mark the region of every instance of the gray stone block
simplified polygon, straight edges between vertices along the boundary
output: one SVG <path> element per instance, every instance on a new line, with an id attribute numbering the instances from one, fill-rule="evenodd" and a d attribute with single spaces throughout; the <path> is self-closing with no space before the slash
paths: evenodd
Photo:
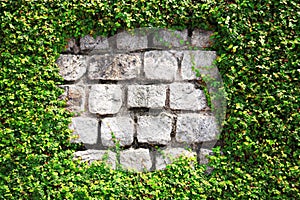
<path id="1" fill-rule="evenodd" d="M 74 158 L 76 159 L 80 158 L 82 162 L 86 162 L 86 161 L 90 163 L 94 161 L 103 161 L 114 169 L 116 168 L 116 164 L 117 160 L 116 157 L 116 153 L 113 152 L 108 150 L 99 150 L 87 149 L 89 150 L 82 151 L 78 151 L 74 153 Z"/>
<path id="2" fill-rule="evenodd" d="M 216 58 L 216 52 L 212 51 L 202 51 L 199 50 L 195 51 L 183 51 L 184 55 L 183 54 L 183 59 L 181 65 L 181 71 L 183 80 L 190 80 L 197 79 L 195 71 L 191 70 L 194 68 L 196 69 L 197 67 L 200 71 L 200 74 L 202 74 L 202 72 L 209 70 L 209 66 L 210 68 L 213 64 L 213 62 Z"/>
<path id="3" fill-rule="evenodd" d="M 161 151 L 156 154 L 156 160 L 155 169 L 158 170 L 165 169 L 167 165 L 172 163 L 181 156 L 188 157 L 188 158 L 195 157 L 196 157 L 196 152 L 189 151 L 183 148 L 170 148 L 170 147 L 166 149 Z"/>
<path id="4" fill-rule="evenodd" d="M 150 80 L 162 80 L 171 81 L 175 79 L 177 71 L 178 65 L 176 58 L 170 52 L 166 51 L 148 51 L 150 52 L 145 52 L 144 57 L 144 70 L 146 78 Z"/>
<path id="5" fill-rule="evenodd" d="M 102 143 L 104 146 L 111 147 L 115 147 L 116 145 L 113 139 L 112 138 L 112 132 L 114 135 L 116 140 L 119 141 L 120 146 L 127 146 L 132 144 L 133 143 L 134 131 L 134 124 L 133 120 L 129 117 L 113 117 L 111 118 L 105 118 L 101 120 L 101 137 Z"/>
<path id="6" fill-rule="evenodd" d="M 117 49 L 127 51 L 137 50 L 146 49 L 148 46 L 147 34 L 144 34 L 136 32 L 131 33 L 129 32 L 120 32 L 122 33 L 118 33 L 116 37 Z"/>
<path id="7" fill-rule="evenodd" d="M 187 30 L 180 31 L 168 30 L 160 30 L 156 32 L 154 32 L 153 37 L 153 46 L 151 47 L 160 47 L 168 49 L 171 49 L 175 47 L 181 47 L 186 46 L 187 42 L 188 35 Z"/>
<path id="8" fill-rule="evenodd" d="M 180 110 L 190 110 L 194 111 L 201 110 L 206 107 L 206 99 L 205 95 L 203 91 L 199 89 L 196 89 L 194 84 L 190 83 L 174 83 L 170 84 L 170 107 L 171 109 Z"/>
<path id="9" fill-rule="evenodd" d="M 74 117 L 76 118 L 72 118 L 72 124 L 70 125 L 70 129 L 75 131 L 73 133 L 73 134 L 78 136 L 79 137 L 72 142 L 74 142 L 78 143 L 82 142 L 82 143 L 91 145 L 96 144 L 97 144 L 98 136 L 98 122 L 97 120 L 93 118 L 83 117 Z"/>
<path id="10" fill-rule="evenodd" d="M 165 85 L 129 85 L 128 88 L 128 107 L 131 108 L 147 107 L 148 108 L 161 108 L 165 106 L 166 96 L 166 92 L 167 86 Z"/>
<path id="11" fill-rule="evenodd" d="M 70 38 L 68 41 L 68 42 L 63 52 L 66 53 L 71 53 L 78 54 L 80 51 L 80 47 L 77 45 L 76 40 L 75 38 Z"/>
<path id="12" fill-rule="evenodd" d="M 84 111 L 85 101 L 85 86 L 74 85 L 70 85 L 69 87 L 68 85 L 67 100 L 68 107 L 71 111 L 76 112 L 82 112 Z"/>
<path id="13" fill-rule="evenodd" d="M 192 34 L 191 41 L 191 45 L 197 47 L 201 48 L 205 48 L 211 46 L 211 45 L 212 39 L 211 41 L 210 36 L 214 33 L 211 31 L 206 31 L 198 29 L 195 29 Z"/>
<path id="14" fill-rule="evenodd" d="M 120 85 L 115 85 L 103 84 L 101 85 L 93 85 L 91 88 L 89 96 L 89 111 L 92 113 L 97 113 L 101 115 L 110 114 L 117 114 L 120 109 L 122 105 L 122 90 Z"/>
<path id="15" fill-rule="evenodd" d="M 143 143 L 156 144 L 160 144 L 164 145 L 168 144 L 171 140 L 172 124 L 172 116 L 169 115 L 165 113 L 163 113 L 158 116 L 142 116 L 138 117 L 137 130 L 137 138 L 138 142 Z"/>
<path id="16" fill-rule="evenodd" d="M 208 156 L 212 155 L 213 153 L 213 151 L 209 149 L 205 149 L 201 148 L 198 155 L 199 160 L 199 164 L 208 164 L 209 161 Z"/>
<path id="17" fill-rule="evenodd" d="M 214 117 L 212 116 L 200 114 L 192 113 L 188 114 L 178 114 L 176 128 L 176 141 L 177 141 L 181 143 L 193 144 L 193 143 L 209 141 L 217 139 L 218 133 L 217 124 Z"/>
<path id="18" fill-rule="evenodd" d="M 86 72 L 87 68 L 86 58 L 84 56 L 76 55 L 60 55 L 60 56 L 56 62 L 59 67 L 60 71 L 60 75 L 67 81 L 76 81 L 80 79 Z"/>
<path id="19" fill-rule="evenodd" d="M 89 67 L 88 78 L 92 80 L 126 80 L 135 78 L 138 76 L 142 64 L 140 54 L 118 54 L 114 55 L 110 54 L 106 54 L 104 55 L 95 55 L 90 57 L 89 60 Z"/>
<path id="20" fill-rule="evenodd" d="M 131 149 L 125 150 L 120 152 L 120 163 L 125 169 L 137 171 L 149 171 L 152 166 L 152 163 L 149 150 L 147 149 L 139 148 L 141 149 Z"/>
<path id="21" fill-rule="evenodd" d="M 95 38 L 90 35 L 83 36 L 85 37 L 80 38 L 80 50 L 84 52 L 104 51 L 108 51 L 109 49 L 109 45 L 108 40 L 107 38 L 98 36 Z"/>

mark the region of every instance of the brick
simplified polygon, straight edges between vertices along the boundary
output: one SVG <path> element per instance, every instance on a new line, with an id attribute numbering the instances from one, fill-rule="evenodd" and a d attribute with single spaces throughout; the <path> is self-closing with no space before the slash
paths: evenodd
<path id="1" fill-rule="evenodd" d="M 164 145 L 168 144 L 171 140 L 172 124 L 172 116 L 169 115 L 165 113 L 163 113 L 158 116 L 142 116 L 138 117 L 137 132 L 137 138 L 138 142 L 143 143 L 156 144 L 160 144 Z"/>
<path id="2" fill-rule="evenodd" d="M 122 166 L 123 167 L 128 170 L 140 171 L 148 171 L 151 169 L 152 165 L 152 163 L 149 150 L 147 149 L 140 148 L 138 149 L 131 149 L 125 150 L 120 152 L 120 163 Z"/>
<path id="3" fill-rule="evenodd" d="M 136 31 L 132 33 L 126 32 L 117 33 L 116 38 L 117 49 L 127 51 L 138 50 L 145 49 L 149 46 L 148 45 L 147 35 L 146 35 Z"/>
<path id="4" fill-rule="evenodd" d="M 103 161 L 114 169 L 116 169 L 116 165 L 117 161 L 116 153 L 113 152 L 108 150 L 96 150 L 91 149 L 83 151 L 78 151 L 74 153 L 74 158 L 76 159 L 80 158 L 82 162 L 89 162 L 90 164 L 94 161 Z"/>
<path id="5" fill-rule="evenodd" d="M 97 55 L 91 56 L 89 59 L 89 67 L 88 78 L 92 80 L 129 80 L 137 77 L 139 74 L 142 64 L 140 54 L 134 53 L 136 54 L 118 54 L 112 55 L 114 54 Z"/>
<path id="6" fill-rule="evenodd" d="M 216 122 L 214 117 L 212 116 L 200 114 L 192 113 L 188 114 L 178 114 L 176 128 L 176 141 L 182 143 L 193 144 L 193 143 L 209 141 L 217 139 L 218 131 Z"/>
<path id="7" fill-rule="evenodd" d="M 160 80 L 171 81 L 175 79 L 176 77 L 177 70 L 178 66 L 176 58 L 170 52 L 164 51 L 149 51 L 144 54 L 144 70 L 146 78 L 150 80 Z"/>
<path id="8" fill-rule="evenodd" d="M 101 140 L 103 145 L 109 147 L 115 147 L 116 145 L 113 140 L 112 137 L 112 131 L 117 141 L 119 141 L 120 146 L 127 146 L 132 144 L 133 143 L 134 131 L 134 123 L 132 119 L 128 117 L 113 117 L 111 118 L 105 118 L 101 120 Z"/>
<path id="9" fill-rule="evenodd" d="M 196 89 L 194 84 L 190 83 L 174 83 L 170 84 L 170 107 L 171 109 L 180 110 L 190 110 L 194 111 L 201 110 L 206 107 L 206 99 L 205 95 L 203 91 L 199 89 Z"/>
<path id="10" fill-rule="evenodd" d="M 195 157 L 196 157 L 196 152 L 189 151 L 183 148 L 170 148 L 170 147 L 166 149 L 161 151 L 156 154 L 156 161 L 155 168 L 156 170 L 160 170 L 165 169 L 167 165 L 172 163 L 181 156 L 190 157 L 188 158 Z"/>
<path id="11" fill-rule="evenodd" d="M 216 52 L 214 51 L 202 51 L 198 50 L 196 51 L 183 51 L 183 59 L 181 65 L 181 71 L 183 80 L 189 80 L 198 79 L 200 78 L 196 77 L 196 73 L 192 70 L 192 67 L 200 69 L 200 74 L 203 74 L 204 71 L 208 71 L 206 70 L 210 68 L 209 67 L 213 65 L 213 62 L 216 58 Z"/>
<path id="12" fill-rule="evenodd" d="M 73 134 L 79 136 L 78 138 L 73 141 L 74 142 L 78 143 L 82 142 L 82 143 L 91 145 L 93 144 L 97 144 L 98 136 L 98 122 L 97 120 L 93 118 L 83 117 L 74 117 L 76 118 L 72 118 L 72 124 L 70 125 L 70 129 L 75 131 L 73 133 Z"/>
<path id="13" fill-rule="evenodd" d="M 171 49 L 175 47 L 182 47 L 186 46 L 188 35 L 187 30 L 180 31 L 168 30 L 160 30 L 156 32 L 154 32 L 153 37 L 153 46 L 150 47 L 160 47 L 164 48 Z"/>
<path id="14" fill-rule="evenodd" d="M 141 107 L 152 108 L 161 108 L 165 106 L 166 96 L 166 92 L 167 86 L 165 85 L 129 85 L 128 88 L 128 107 L 131 108 L 137 108 Z"/>
<path id="15" fill-rule="evenodd" d="M 80 79 L 86 72 L 87 68 L 86 59 L 84 56 L 76 55 L 60 55 L 60 56 L 56 62 L 59 67 L 60 71 L 60 75 L 67 81 L 76 81 Z"/>
<path id="16" fill-rule="evenodd" d="M 101 85 L 93 85 L 91 88 L 89 96 L 89 111 L 92 113 L 97 113 L 101 115 L 110 114 L 114 114 L 118 113 L 122 105 L 122 90 L 120 85 L 115 85 L 103 84 Z"/>

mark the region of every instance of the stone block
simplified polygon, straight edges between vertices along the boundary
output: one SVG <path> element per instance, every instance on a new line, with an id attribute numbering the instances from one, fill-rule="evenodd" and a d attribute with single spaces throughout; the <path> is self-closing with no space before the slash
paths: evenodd
<path id="1" fill-rule="evenodd" d="M 132 79 L 137 77 L 140 71 L 140 69 L 142 65 L 140 54 L 136 53 L 134 54 L 119 54 L 111 55 L 113 54 L 97 55 L 91 56 L 89 59 L 89 67 L 88 78 L 92 80 L 127 80 Z"/>
<path id="2" fill-rule="evenodd" d="M 60 71 L 60 75 L 67 81 L 76 81 L 80 79 L 86 72 L 87 68 L 86 58 L 84 56 L 76 55 L 60 55 L 60 56 L 56 62 L 59 67 Z"/>
<path id="3" fill-rule="evenodd" d="M 149 46 L 148 45 L 147 35 L 142 33 L 136 32 L 131 33 L 129 32 L 120 32 L 122 33 L 118 33 L 116 37 L 117 49 L 120 50 L 128 51 L 145 49 Z"/>
<path id="4" fill-rule="evenodd" d="M 108 150 L 96 150 L 91 149 L 83 151 L 78 151 L 74 153 L 74 157 L 75 159 L 79 158 L 82 160 L 80 161 L 86 162 L 86 161 L 90 163 L 94 161 L 103 161 L 114 169 L 116 169 L 116 161 L 117 163 L 116 153 L 113 152 Z"/>
<path id="5" fill-rule="evenodd" d="M 183 80 L 188 80 L 199 79 L 199 77 L 196 77 L 196 73 L 191 69 L 195 68 L 196 70 L 196 68 L 200 70 L 200 74 L 204 74 L 202 72 L 209 73 L 209 68 L 213 66 L 213 62 L 216 58 L 216 52 L 212 51 L 202 51 L 198 50 L 196 51 L 183 51 L 184 55 L 183 54 L 183 59 L 181 65 L 181 71 Z"/>
<path id="6" fill-rule="evenodd" d="M 68 107 L 71 111 L 76 112 L 82 112 L 84 111 L 85 101 L 85 86 L 74 85 L 70 85 L 69 87 L 68 85 L 67 100 Z"/>
<path id="7" fill-rule="evenodd" d="M 134 131 L 134 124 L 133 120 L 129 117 L 113 117 L 111 118 L 105 118 L 101 120 L 101 137 L 102 143 L 104 146 L 111 147 L 115 147 L 116 145 L 113 140 L 112 137 L 112 132 L 114 135 L 116 140 L 119 141 L 120 146 L 127 146 L 132 144 L 133 143 Z"/>
<path id="8" fill-rule="evenodd" d="M 80 47 L 78 46 L 75 38 L 72 38 L 68 39 L 68 42 L 63 52 L 66 53 L 78 54 L 80 51 Z"/>
<path id="9" fill-rule="evenodd" d="M 206 31 L 198 29 L 194 29 L 192 34 L 191 41 L 191 45 L 195 47 L 204 48 L 211 46 L 211 44 L 210 46 L 212 39 L 211 41 L 210 36 L 214 33 L 211 31 Z"/>
<path id="10" fill-rule="evenodd" d="M 166 96 L 166 92 L 167 86 L 165 85 L 129 85 L 128 88 L 128 107 L 131 108 L 137 108 L 141 107 L 152 108 L 161 108 L 165 106 Z"/>
<path id="11" fill-rule="evenodd" d="M 152 163 L 149 150 L 147 149 L 140 148 L 138 149 L 131 149 L 125 150 L 120 152 L 120 163 L 125 169 L 137 171 L 141 172 L 142 171 L 148 171 L 151 169 L 152 165 Z"/>
<path id="12" fill-rule="evenodd" d="M 165 113 L 163 113 L 158 116 L 142 116 L 138 117 L 137 132 L 137 138 L 138 142 L 142 143 L 155 144 L 160 144 L 164 145 L 168 144 L 171 140 L 172 124 L 172 116 L 169 115 Z"/>
<path id="13" fill-rule="evenodd" d="M 120 109 L 122 105 L 122 90 L 120 85 L 115 85 L 103 84 L 101 85 L 93 85 L 91 88 L 89 96 L 89 111 L 92 113 L 97 113 L 101 115 L 110 114 L 117 114 Z"/>
<path id="14" fill-rule="evenodd" d="M 109 43 L 107 38 L 98 36 L 95 39 L 94 37 L 90 35 L 83 36 L 85 37 L 80 38 L 80 50 L 83 52 L 94 52 L 108 51 L 109 49 Z"/>
<path id="15" fill-rule="evenodd" d="M 206 107 L 206 99 L 205 95 L 203 91 L 199 89 L 196 89 L 194 84 L 190 83 L 173 83 L 171 84 L 170 85 L 170 108 L 176 110 L 190 110 L 194 111 L 201 110 Z"/>
<path id="16" fill-rule="evenodd" d="M 199 160 L 199 164 L 208 164 L 209 160 L 207 157 L 213 154 L 213 151 L 208 149 L 205 149 L 201 148 L 198 155 Z"/>
<path id="17" fill-rule="evenodd" d="M 178 114 L 176 128 L 176 140 L 177 142 L 190 144 L 201 142 L 209 141 L 217 139 L 218 133 L 217 124 L 215 118 L 212 116 L 200 114 L 192 113 L 188 114 Z"/>
<path id="18" fill-rule="evenodd" d="M 196 157 L 196 152 L 194 152 L 187 150 L 183 148 L 170 148 L 170 147 L 166 149 L 161 151 L 156 154 L 156 160 L 155 169 L 158 170 L 165 169 L 167 165 L 172 163 L 181 156 L 192 158 L 190 157 Z"/>
<path id="19" fill-rule="evenodd" d="M 170 81 L 175 80 L 178 67 L 177 59 L 170 52 L 166 51 L 148 51 L 150 52 L 145 52 L 144 57 L 144 70 L 146 78 L 150 80 L 163 80 Z"/>
<path id="20" fill-rule="evenodd" d="M 83 142 L 82 143 L 90 145 L 97 144 L 98 136 L 98 122 L 97 120 L 93 118 L 83 117 L 74 117 L 76 118 L 72 118 L 72 124 L 70 125 L 70 129 L 75 131 L 73 133 L 73 134 L 78 136 L 78 138 L 73 141 L 77 143 Z"/>
<path id="21" fill-rule="evenodd" d="M 163 47 L 161 48 L 171 49 L 175 47 L 182 47 L 186 46 L 187 42 L 188 35 L 187 30 L 180 31 L 168 30 L 158 30 L 160 31 L 154 32 L 153 37 L 153 46 L 150 47 Z"/>

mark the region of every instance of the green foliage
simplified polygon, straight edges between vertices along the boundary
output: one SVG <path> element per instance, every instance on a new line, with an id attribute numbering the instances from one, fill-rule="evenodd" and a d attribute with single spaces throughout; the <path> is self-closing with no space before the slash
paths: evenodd
<path id="1" fill-rule="evenodd" d="M 299 37 L 299 10 L 300 4 L 295 1 L 276 0 L 270 1 L 215 1 L 165 0 L 136 1 L 72 0 L 34 1 L 20 0 L 16 1 L 2 0 L 0 4 L 0 56 L 0 192 L 0 199 L 87 199 L 112 198 L 213 199 L 299 199 L 300 132 Z M 225 142 L 222 155 L 216 150 L 215 156 L 210 159 L 215 171 L 205 176 L 203 166 L 190 167 L 188 160 L 183 159 L 162 171 L 135 174 L 123 171 L 114 171 L 103 164 L 96 163 L 91 166 L 72 160 L 72 154 L 79 146 L 69 143 L 71 131 L 67 128 L 72 115 L 64 109 L 65 103 L 57 99 L 63 91 L 56 86 L 62 83 L 55 61 L 64 48 L 68 38 L 86 35 L 112 35 L 122 29 L 131 29 L 150 26 L 179 29 L 196 27 L 215 30 L 213 47 L 218 53 L 217 65 L 223 77 L 226 89 L 228 101 L 227 117 L 221 139 Z"/>

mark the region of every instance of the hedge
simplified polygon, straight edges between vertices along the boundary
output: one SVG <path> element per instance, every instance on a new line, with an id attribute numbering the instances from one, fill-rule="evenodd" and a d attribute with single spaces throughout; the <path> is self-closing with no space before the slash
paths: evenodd
<path id="1" fill-rule="evenodd" d="M 7 199 L 147 199 L 299 199 L 300 131 L 300 96 L 299 25 L 300 5 L 298 1 L 274 0 L 197 1 L 191 0 L 123 0 L 119 1 L 93 0 L 38 0 L 34 1 L 22 0 L 0 0 L 0 53 L 1 57 L 0 66 L 0 199 Z M 197 28 L 213 30 L 214 43 L 212 48 L 219 54 L 216 64 L 221 72 L 227 94 L 227 112 L 221 139 L 224 145 L 215 149 L 215 155 L 210 158 L 210 164 L 214 169 L 211 174 L 205 174 L 205 166 L 198 165 L 190 166 L 190 160 L 184 158 L 169 166 L 166 170 L 137 174 L 120 170 L 113 170 L 101 163 L 96 163 L 90 166 L 73 160 L 71 154 L 82 146 L 70 143 L 71 132 L 68 128 L 72 115 L 65 108 L 65 102 L 59 99 L 63 91 L 56 86 L 63 83 L 55 62 L 67 43 L 68 38 L 87 35 L 112 35 L 124 29 L 132 29 L 140 27 L 160 27 L 172 29 Z"/>

